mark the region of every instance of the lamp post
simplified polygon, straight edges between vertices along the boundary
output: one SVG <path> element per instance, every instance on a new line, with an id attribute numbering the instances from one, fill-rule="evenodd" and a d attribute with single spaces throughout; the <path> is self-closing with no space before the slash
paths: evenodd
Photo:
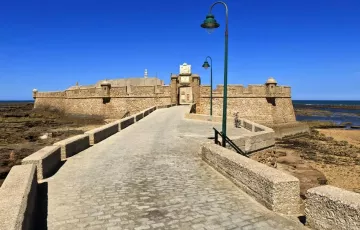
<path id="1" fill-rule="evenodd" d="M 212 58 L 209 56 L 207 56 L 202 66 L 202 67 L 206 69 L 210 67 L 210 118 L 212 121 L 212 91 L 213 87 L 212 82 Z M 207 60 L 209 58 L 211 63 L 210 66 Z"/>
<path id="2" fill-rule="evenodd" d="M 216 21 L 214 17 L 215 16 L 211 14 L 211 12 L 213 8 L 216 4 L 220 4 L 224 5 L 226 11 L 226 15 L 225 36 L 225 48 L 224 67 L 224 80 L 223 101 L 223 106 L 222 127 L 222 136 L 223 134 L 222 142 L 222 146 L 225 147 L 226 145 L 225 139 L 226 135 L 226 131 L 227 111 L 227 75 L 228 69 L 227 71 L 228 63 L 228 8 L 225 2 L 219 1 L 217 1 L 211 5 L 208 15 L 207 14 L 206 19 L 201 25 L 201 27 L 207 29 L 210 34 L 212 31 L 220 26 Z"/>

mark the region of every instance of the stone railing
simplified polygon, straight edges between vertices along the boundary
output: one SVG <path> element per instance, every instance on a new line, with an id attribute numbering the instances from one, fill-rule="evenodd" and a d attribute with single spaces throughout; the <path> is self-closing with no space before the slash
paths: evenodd
<path id="1" fill-rule="evenodd" d="M 229 137 L 245 154 L 247 154 L 264 149 L 269 148 L 275 145 L 275 135 L 274 131 L 270 128 L 251 121 L 249 120 L 240 118 L 238 120 L 239 128 L 243 128 L 249 131 L 245 133 L 241 132 L 241 135 L 237 136 L 233 136 Z M 207 121 L 218 122 L 222 122 L 222 116 L 214 116 L 210 117 L 209 115 L 191 113 L 194 105 L 189 105 L 189 113 L 185 113 L 185 118 L 189 119 Z M 234 124 L 232 117 L 227 119 L 228 126 Z"/>
<path id="2" fill-rule="evenodd" d="M 217 170 L 232 181 L 244 191 L 254 198 L 270 210 L 287 215 L 298 215 L 300 212 L 300 183 L 297 178 L 279 170 L 272 168 L 222 147 L 218 145 L 208 143 L 202 146 L 201 151 L 201 158 Z"/>
<path id="3" fill-rule="evenodd" d="M 257 151 L 265 149 L 271 147 L 275 145 L 275 134 L 273 130 L 263 125 L 258 124 L 249 120 L 239 118 L 241 119 L 238 119 L 240 127 L 240 128 L 244 128 L 251 132 L 247 133 L 246 133 L 238 137 L 233 137 L 232 140 L 244 153 L 248 154 Z"/>
<path id="4" fill-rule="evenodd" d="M 0 230 L 27 229 L 36 229 L 33 222 L 36 215 L 35 211 L 42 211 L 35 208 L 38 190 L 38 184 L 43 182 L 43 180 L 55 174 L 61 166 L 63 161 L 72 156 L 122 130 L 133 124 L 153 112 L 157 109 L 175 106 L 175 104 L 161 106 L 154 106 L 134 115 L 97 128 L 76 136 L 58 142 L 51 146 L 47 146 L 40 150 L 30 155 L 22 160 L 22 165 L 14 166 L 10 171 L 3 184 L 0 188 Z"/>
<path id="5" fill-rule="evenodd" d="M 309 189 L 306 194 L 305 207 L 306 222 L 312 229 L 325 230 L 330 230 L 334 229 L 341 230 L 356 230 L 360 229 L 360 194 L 352 192 L 339 188 L 327 185 Z"/>

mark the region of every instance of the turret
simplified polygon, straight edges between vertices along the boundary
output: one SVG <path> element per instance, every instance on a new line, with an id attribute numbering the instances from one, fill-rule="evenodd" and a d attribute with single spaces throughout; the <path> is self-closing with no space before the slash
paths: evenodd
<path id="1" fill-rule="evenodd" d="M 33 98 L 36 99 L 36 97 L 38 90 L 37 89 L 33 89 L 32 92 Z"/>
<path id="2" fill-rule="evenodd" d="M 106 80 L 104 81 L 99 85 L 101 85 L 103 98 L 109 98 L 110 96 L 111 83 Z"/>
<path id="3" fill-rule="evenodd" d="M 266 91 L 267 97 L 275 97 L 276 93 L 276 87 L 277 83 L 275 79 L 272 77 L 271 77 L 266 81 L 265 86 L 266 84 Z"/>

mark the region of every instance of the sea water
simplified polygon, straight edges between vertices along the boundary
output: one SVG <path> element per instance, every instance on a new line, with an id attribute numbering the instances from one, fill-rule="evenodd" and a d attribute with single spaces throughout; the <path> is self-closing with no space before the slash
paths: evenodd
<path id="1" fill-rule="evenodd" d="M 306 108 L 307 107 L 330 112 L 330 115 L 325 115 L 321 116 L 317 115 L 309 116 L 300 115 L 296 115 L 296 119 L 299 121 L 328 121 L 333 122 L 338 125 L 346 123 L 351 123 L 352 126 L 360 126 L 360 109 L 350 109 L 345 107 L 348 106 L 360 106 L 360 101 L 338 101 L 332 100 L 334 101 L 328 100 L 293 100 L 293 104 L 295 108 L 298 107 Z M 332 105 L 338 106 L 341 108 L 330 108 L 331 104 Z M 312 107 L 317 105 L 322 105 L 322 107 Z M 345 106 L 342 109 L 340 106 Z"/>

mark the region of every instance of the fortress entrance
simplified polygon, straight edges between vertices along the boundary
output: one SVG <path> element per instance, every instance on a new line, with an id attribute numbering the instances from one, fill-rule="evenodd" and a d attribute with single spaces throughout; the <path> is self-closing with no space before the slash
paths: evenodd
<path id="1" fill-rule="evenodd" d="M 179 99 L 179 104 L 189 104 L 193 103 L 193 98 L 192 87 L 179 87 L 179 93 L 178 91 Z"/>

